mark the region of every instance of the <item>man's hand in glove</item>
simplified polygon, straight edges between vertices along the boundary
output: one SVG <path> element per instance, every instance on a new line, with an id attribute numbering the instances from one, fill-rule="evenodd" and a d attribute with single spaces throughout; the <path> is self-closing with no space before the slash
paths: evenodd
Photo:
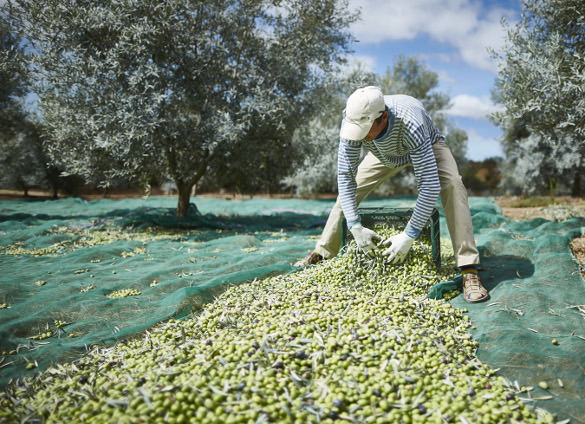
<path id="1" fill-rule="evenodd" d="M 377 246 L 374 242 L 374 239 L 381 241 L 382 237 L 375 232 L 367 228 L 365 228 L 359 223 L 352 226 L 350 230 L 357 244 L 358 248 L 364 252 L 364 253 L 369 254 L 377 250 Z"/>
<path id="2" fill-rule="evenodd" d="M 415 240 L 403 232 L 399 234 L 392 236 L 384 242 L 385 247 L 389 245 L 391 246 L 383 252 L 383 256 L 387 256 L 388 261 L 393 264 L 397 264 L 402 263 L 405 259 L 414 241 Z"/>

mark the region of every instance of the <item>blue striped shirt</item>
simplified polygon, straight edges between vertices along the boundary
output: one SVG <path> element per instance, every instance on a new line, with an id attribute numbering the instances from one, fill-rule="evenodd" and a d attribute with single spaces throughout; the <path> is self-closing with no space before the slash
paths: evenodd
<path id="1" fill-rule="evenodd" d="M 338 154 L 338 189 L 341 206 L 349 227 L 361 221 L 357 212 L 356 189 L 356 176 L 362 145 L 373 154 L 385 165 L 391 168 L 397 168 L 411 163 L 414 169 L 416 185 L 419 192 L 412 215 L 404 231 L 409 236 L 416 239 L 419 235 L 430 216 L 440 193 L 440 186 L 436 161 L 432 148 L 432 144 L 445 141 L 434 125 L 420 101 L 412 97 L 404 95 L 383 96 L 389 113 L 387 130 L 372 141 L 353 141 L 340 138 Z"/>

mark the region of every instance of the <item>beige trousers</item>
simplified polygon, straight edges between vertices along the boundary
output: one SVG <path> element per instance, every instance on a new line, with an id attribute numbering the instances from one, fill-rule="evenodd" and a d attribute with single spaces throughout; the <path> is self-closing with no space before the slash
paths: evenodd
<path id="1" fill-rule="evenodd" d="M 479 264 L 479 254 L 475 242 L 466 188 L 463 184 L 455 161 L 448 145 L 443 142 L 438 142 L 433 145 L 433 151 L 436 159 L 441 189 L 440 194 L 456 260 L 457 266 Z M 356 198 L 358 205 L 385 180 L 398 172 L 405 167 L 395 168 L 389 168 L 383 164 L 369 151 L 358 167 L 356 178 L 357 187 Z M 343 214 L 338 198 L 330 213 L 323 231 L 315 249 L 321 255 L 325 258 L 331 258 L 337 255 L 341 247 L 341 225 Z"/>

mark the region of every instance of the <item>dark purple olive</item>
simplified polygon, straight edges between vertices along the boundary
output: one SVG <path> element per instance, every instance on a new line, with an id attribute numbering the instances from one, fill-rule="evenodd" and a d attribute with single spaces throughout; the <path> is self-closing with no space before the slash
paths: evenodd
<path id="1" fill-rule="evenodd" d="M 298 359 L 305 359 L 307 358 L 307 354 L 302 350 L 300 350 L 295 353 L 295 358 Z"/>
<path id="2" fill-rule="evenodd" d="M 341 408 L 343 407 L 343 400 L 339 399 L 334 399 L 333 402 L 333 406 L 340 409 Z"/>

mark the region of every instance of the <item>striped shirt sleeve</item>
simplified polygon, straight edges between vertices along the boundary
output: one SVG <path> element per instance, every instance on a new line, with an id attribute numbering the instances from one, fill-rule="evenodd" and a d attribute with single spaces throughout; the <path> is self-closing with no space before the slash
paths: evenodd
<path id="1" fill-rule="evenodd" d="M 357 212 L 356 189 L 356 179 L 357 169 L 360 161 L 361 149 L 361 141 L 352 141 L 341 138 L 339 143 L 338 156 L 338 192 L 341 206 L 349 228 L 361 221 Z"/>

